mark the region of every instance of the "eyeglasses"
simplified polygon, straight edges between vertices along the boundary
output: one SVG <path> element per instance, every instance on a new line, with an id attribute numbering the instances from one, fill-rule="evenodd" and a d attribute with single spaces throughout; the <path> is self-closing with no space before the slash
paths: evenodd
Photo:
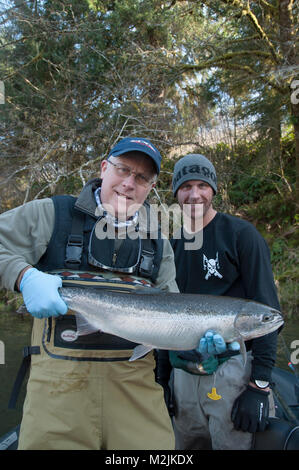
<path id="1" fill-rule="evenodd" d="M 112 162 L 109 160 L 107 160 L 115 169 L 116 174 L 122 178 L 127 178 L 133 174 L 134 175 L 136 184 L 137 184 L 146 188 L 147 188 L 153 183 L 153 179 L 142 174 L 132 171 L 131 168 L 121 164 L 116 164 Z"/>

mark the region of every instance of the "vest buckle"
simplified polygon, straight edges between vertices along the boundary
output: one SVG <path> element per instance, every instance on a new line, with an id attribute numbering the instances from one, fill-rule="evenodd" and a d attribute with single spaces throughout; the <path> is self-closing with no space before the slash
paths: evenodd
<path id="1" fill-rule="evenodd" d="M 143 249 L 142 251 L 140 264 L 139 267 L 139 274 L 144 277 L 151 277 L 151 276 L 153 272 L 154 262 L 153 264 L 154 258 L 154 254 L 155 254 L 153 250 L 149 250 Z"/>
<path id="2" fill-rule="evenodd" d="M 75 268 L 80 266 L 83 248 L 83 238 L 81 235 L 77 235 L 71 234 L 68 238 L 66 249 L 65 265 L 66 267 L 71 269 L 71 268 L 75 269 Z"/>

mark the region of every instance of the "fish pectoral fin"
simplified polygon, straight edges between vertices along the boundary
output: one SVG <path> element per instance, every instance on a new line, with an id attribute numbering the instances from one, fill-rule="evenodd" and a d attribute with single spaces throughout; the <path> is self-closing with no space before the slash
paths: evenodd
<path id="1" fill-rule="evenodd" d="M 150 352 L 154 347 L 150 345 L 146 345 L 140 344 L 134 348 L 132 355 L 129 360 L 130 361 L 134 361 L 140 358 Z"/>
<path id="2" fill-rule="evenodd" d="M 242 356 L 243 362 L 243 366 L 245 367 L 247 360 L 247 353 L 245 343 L 241 335 L 238 335 L 236 339 L 236 340 L 240 345 L 240 352 Z"/>
<path id="3" fill-rule="evenodd" d="M 84 316 L 79 313 L 75 312 L 76 321 L 77 327 L 77 334 L 78 336 L 82 336 L 97 332 L 98 330 L 99 332 L 99 328 L 97 328 L 88 322 Z"/>

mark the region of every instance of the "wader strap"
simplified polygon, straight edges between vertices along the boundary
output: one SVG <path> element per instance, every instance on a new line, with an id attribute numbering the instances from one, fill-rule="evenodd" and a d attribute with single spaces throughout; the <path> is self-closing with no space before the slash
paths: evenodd
<path id="1" fill-rule="evenodd" d="M 164 398 L 170 417 L 175 416 L 175 403 L 173 391 L 173 387 L 170 386 L 170 380 L 172 368 L 169 358 L 168 352 L 167 350 L 163 350 L 156 349 L 154 352 L 154 357 L 156 362 L 156 366 L 154 370 L 155 376 L 155 381 L 163 387 L 164 393 Z"/>
<path id="2" fill-rule="evenodd" d="M 31 354 L 40 354 L 40 346 L 28 346 L 23 348 L 23 360 L 20 367 L 14 384 L 9 402 L 8 407 L 10 409 L 16 408 L 16 404 L 22 384 L 27 372 L 29 369 L 31 361 Z"/>
<path id="3" fill-rule="evenodd" d="M 70 269 L 77 269 L 80 267 L 83 248 L 83 232 L 85 220 L 85 214 L 79 211 L 74 208 L 74 214 L 72 220 L 71 234 L 69 235 L 67 244 L 66 249 L 65 266 Z"/>

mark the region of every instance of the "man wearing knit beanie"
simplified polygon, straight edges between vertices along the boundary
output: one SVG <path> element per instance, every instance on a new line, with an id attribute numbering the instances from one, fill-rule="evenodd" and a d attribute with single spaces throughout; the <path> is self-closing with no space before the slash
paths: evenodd
<path id="1" fill-rule="evenodd" d="M 200 154 L 189 154 L 177 162 L 174 168 L 173 179 L 172 183 L 174 196 L 176 194 L 182 210 L 186 200 L 187 207 L 185 206 L 186 219 L 191 216 L 191 231 L 193 232 L 195 228 L 201 226 L 201 222 L 206 223 L 216 214 L 212 206 L 212 198 L 217 192 L 217 180 L 216 171 L 212 163 L 204 156 Z M 201 196 L 199 201 L 197 188 L 200 188 Z M 194 242 L 194 248 L 198 248 L 198 242 Z M 189 212 L 187 209 L 190 203 Z M 196 223 L 197 219 L 199 223 Z"/>
<path id="2" fill-rule="evenodd" d="M 205 182 L 209 184 L 212 188 L 215 195 L 217 191 L 217 180 L 216 171 L 213 164 L 204 156 L 200 154 L 189 154 L 180 160 L 175 164 L 173 176 L 173 192 L 176 196 L 177 191 L 182 184 L 187 181 L 194 180 L 200 180 Z"/>
<path id="3" fill-rule="evenodd" d="M 170 359 L 174 369 L 174 391 L 176 406 L 176 414 L 173 421 L 176 438 L 176 448 L 182 450 L 211 449 L 250 449 L 253 441 L 253 433 L 265 430 L 268 416 L 274 413 L 274 405 L 269 384 L 276 354 L 277 332 L 246 342 L 247 360 L 245 368 L 238 348 L 229 349 L 220 335 L 215 331 L 208 331 L 201 341 L 197 350 L 187 352 L 170 352 Z M 280 308 L 273 277 L 268 246 L 262 237 L 252 224 L 231 215 L 217 212 L 213 205 L 213 198 L 218 189 L 215 166 L 204 156 L 199 154 L 190 154 L 179 160 L 174 167 L 173 180 L 173 191 L 183 211 L 191 207 L 191 219 L 202 217 L 202 246 L 198 249 L 185 249 L 186 239 L 184 229 L 171 242 L 174 251 L 177 274 L 176 280 L 181 293 L 188 293 L 237 297 L 256 300 L 279 310 Z M 186 366 L 189 360 L 197 362 L 199 367 L 191 372 Z"/>

